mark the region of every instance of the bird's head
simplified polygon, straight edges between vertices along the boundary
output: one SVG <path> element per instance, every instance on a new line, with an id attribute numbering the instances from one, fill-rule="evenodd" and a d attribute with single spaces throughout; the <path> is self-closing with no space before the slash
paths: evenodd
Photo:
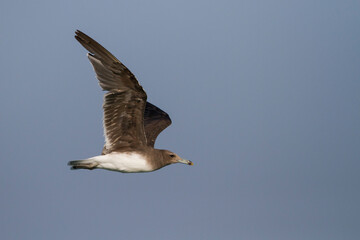
<path id="1" fill-rule="evenodd" d="M 167 150 L 162 150 L 163 157 L 165 160 L 166 161 L 170 163 L 170 164 L 175 163 L 181 163 L 189 165 L 193 165 L 193 162 L 190 161 L 182 158 L 178 155 L 177 154 Z"/>

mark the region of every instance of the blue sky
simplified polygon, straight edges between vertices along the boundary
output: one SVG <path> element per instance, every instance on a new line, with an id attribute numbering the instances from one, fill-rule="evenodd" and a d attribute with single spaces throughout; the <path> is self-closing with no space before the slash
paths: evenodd
<path id="1" fill-rule="evenodd" d="M 360 58 L 359 1 L 176 1 L 7 1 L 0 2 L 0 61 L 1 65 L 0 98 L 0 143 L 1 149 L 0 186 L 0 239 L 265 239 L 354 239 L 360 234 L 359 217 L 360 94 Z M 102 127 L 102 93 L 84 49 L 73 38 L 75 29 L 80 29 L 101 43 L 131 70 L 147 92 L 148 100 L 170 114 L 174 123 L 159 136 L 155 147 L 171 150 L 194 162 L 195 166 L 173 165 L 152 173 L 138 174 L 125 174 L 100 170 L 88 171 L 70 171 L 66 163 L 70 160 L 86 158 L 100 154 L 104 142 Z"/>

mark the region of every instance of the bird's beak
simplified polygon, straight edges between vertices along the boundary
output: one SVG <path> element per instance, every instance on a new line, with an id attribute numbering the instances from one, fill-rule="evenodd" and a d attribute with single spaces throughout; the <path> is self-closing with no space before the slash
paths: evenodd
<path id="1" fill-rule="evenodd" d="M 179 163 L 181 163 L 189 165 L 194 165 L 192 164 L 194 163 L 189 160 L 183 159 L 178 160 Z"/>

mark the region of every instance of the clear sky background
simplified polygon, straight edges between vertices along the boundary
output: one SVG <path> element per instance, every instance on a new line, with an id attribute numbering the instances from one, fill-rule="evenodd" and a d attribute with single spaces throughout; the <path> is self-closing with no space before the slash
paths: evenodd
<path id="1" fill-rule="evenodd" d="M 290 1 L 286 0 L 202 1 L 161 1 L 157 0 L 111 1 L 18 1 L 2 0 L 0 4 L 0 157 L 0 239 L 217 239 L 357 239 L 360 235 L 360 93 L 360 1 L 318 0 Z M 124 63 L 136 76 L 148 94 L 148 100 L 170 114 L 174 123 L 159 136 L 156 146 L 173 151 L 195 163 L 193 167 L 180 164 L 169 166 L 153 173 L 125 174 L 101 170 L 87 171 L 70 171 L 66 163 L 71 160 L 88 158 L 100 154 L 104 142 L 102 126 L 102 93 L 83 47 L 73 38 L 75 29 L 80 29 L 101 43 Z"/>

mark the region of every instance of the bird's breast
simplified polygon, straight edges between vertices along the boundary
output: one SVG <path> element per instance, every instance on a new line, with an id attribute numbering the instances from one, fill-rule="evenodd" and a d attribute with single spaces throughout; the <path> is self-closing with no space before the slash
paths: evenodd
<path id="1" fill-rule="evenodd" d="M 119 153 L 113 152 L 113 153 L 102 155 L 102 159 L 99 162 L 98 168 L 101 168 L 109 170 L 124 172 L 130 173 L 139 172 L 147 172 L 155 170 L 153 168 L 144 155 L 137 153 Z"/>

